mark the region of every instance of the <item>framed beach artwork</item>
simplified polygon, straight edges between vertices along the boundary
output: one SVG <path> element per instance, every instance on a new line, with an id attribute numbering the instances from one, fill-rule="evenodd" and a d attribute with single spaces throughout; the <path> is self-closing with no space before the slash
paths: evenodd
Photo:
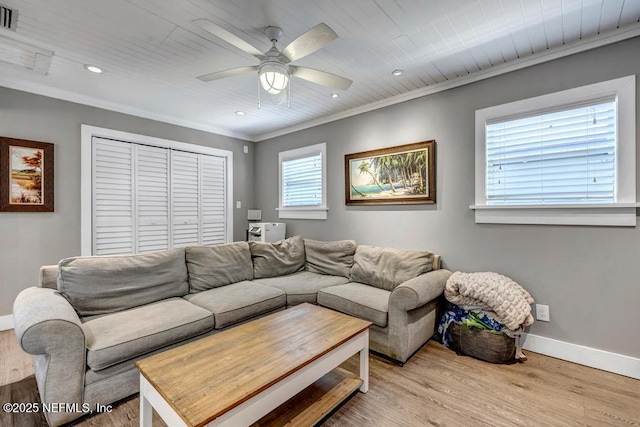
<path id="1" fill-rule="evenodd" d="M 432 204 L 436 202 L 435 193 L 435 140 L 428 141 L 345 155 L 345 205 L 417 204 Z"/>
<path id="2" fill-rule="evenodd" d="M 0 137 L 0 211 L 9 212 L 54 212 L 54 145 L 49 143 Z"/>

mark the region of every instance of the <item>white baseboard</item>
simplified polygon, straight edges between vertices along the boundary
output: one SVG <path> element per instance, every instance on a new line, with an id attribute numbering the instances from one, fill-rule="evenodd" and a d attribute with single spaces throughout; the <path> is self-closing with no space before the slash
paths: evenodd
<path id="1" fill-rule="evenodd" d="M 579 364 L 626 376 L 640 380 L 640 359 L 619 354 L 561 341 L 531 334 L 524 334 L 520 339 L 520 343 L 523 349 Z"/>
<path id="2" fill-rule="evenodd" d="M 13 316 L 10 314 L 11 315 L 0 316 L 0 331 L 9 330 L 14 328 L 13 320 Z"/>
<path id="3" fill-rule="evenodd" d="M 579 364 L 626 376 L 640 380 L 640 359 L 628 356 L 579 345 L 531 334 L 524 334 L 520 339 L 520 344 L 523 349 Z M 9 330 L 14 328 L 12 315 L 0 316 L 0 331 Z"/>

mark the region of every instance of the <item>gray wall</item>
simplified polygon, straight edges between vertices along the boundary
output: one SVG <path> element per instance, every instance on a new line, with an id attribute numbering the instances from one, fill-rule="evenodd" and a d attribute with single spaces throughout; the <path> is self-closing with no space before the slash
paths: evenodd
<path id="1" fill-rule="evenodd" d="M 254 160 L 253 151 L 254 143 L 122 114 L 4 88 L 0 88 L 0 136 L 55 143 L 55 213 L 0 213 L 0 316 L 11 314 L 13 301 L 22 289 L 37 284 L 40 265 L 55 264 L 63 257 L 80 255 L 80 125 L 84 124 L 229 150 L 234 152 L 234 201 L 241 200 L 243 208 L 238 210 L 234 208 L 234 240 L 245 240 L 246 207 L 253 205 Z M 249 145 L 249 154 L 243 154 L 243 145 Z"/>
<path id="2" fill-rule="evenodd" d="M 640 228 L 564 226 L 486 225 L 474 224 L 474 212 L 468 208 L 474 203 L 474 114 L 477 109 L 637 73 L 640 69 L 640 37 L 443 92 L 259 143 L 256 147 L 255 197 L 257 207 L 263 209 L 263 220 L 276 222 L 278 151 L 327 141 L 329 215 L 327 221 L 307 220 L 288 220 L 288 235 L 300 235 L 321 240 L 354 239 L 360 243 L 407 249 L 425 248 L 441 254 L 447 268 L 462 271 L 496 271 L 511 277 L 530 291 L 538 303 L 550 305 L 551 323 L 537 322 L 529 330 L 533 334 L 640 358 L 640 342 L 637 331 L 640 317 Z M 344 203 L 344 154 L 431 139 L 437 142 L 437 206 L 346 207 Z"/>

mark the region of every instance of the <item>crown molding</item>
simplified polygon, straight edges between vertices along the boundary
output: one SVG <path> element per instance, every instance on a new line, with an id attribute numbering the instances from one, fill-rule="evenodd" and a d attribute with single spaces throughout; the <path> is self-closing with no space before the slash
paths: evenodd
<path id="1" fill-rule="evenodd" d="M 390 106 L 465 85 L 560 58 L 618 42 L 640 36 L 640 23 L 603 35 L 578 41 L 558 48 L 495 66 L 453 79 L 401 94 L 365 105 L 271 132 L 252 134 L 234 131 L 200 122 L 177 118 L 126 105 L 31 82 L 20 81 L 0 76 L 0 86 L 50 97 L 166 123 L 239 139 L 250 142 L 259 142 L 317 126 Z"/>
<path id="2" fill-rule="evenodd" d="M 562 46 L 562 47 L 501 64 L 460 77 L 411 91 L 355 108 L 283 129 L 254 136 L 255 142 L 263 141 L 313 127 L 350 117 L 408 101 L 472 83 L 571 55 L 639 36 L 640 36 L 640 23 L 636 25 L 600 36 L 582 40 Z"/>
<path id="3" fill-rule="evenodd" d="M 137 108 L 122 104 L 104 100 L 82 94 L 47 86 L 41 84 L 10 79 L 0 74 L 0 86 L 44 96 L 89 106 L 148 119 L 220 135 L 239 139 L 251 142 L 256 142 L 250 135 L 218 127 L 211 126 L 207 124 L 173 117 Z"/>

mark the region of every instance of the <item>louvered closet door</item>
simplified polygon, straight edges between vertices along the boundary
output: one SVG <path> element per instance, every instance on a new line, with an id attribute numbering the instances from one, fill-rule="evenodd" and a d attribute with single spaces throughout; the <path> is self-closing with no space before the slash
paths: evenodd
<path id="1" fill-rule="evenodd" d="M 92 171 L 93 195 L 93 255 L 100 255 L 133 253 L 135 249 L 133 236 L 134 224 L 133 179 L 133 148 L 132 144 L 93 137 Z"/>
<path id="2" fill-rule="evenodd" d="M 137 253 L 156 251 L 169 249 L 170 245 L 169 218 L 169 195 L 170 191 L 169 174 L 169 149 L 140 145 L 135 145 L 136 185 L 137 229 Z"/>
<path id="3" fill-rule="evenodd" d="M 201 195 L 202 217 L 202 245 L 209 245 L 225 243 L 226 239 L 225 226 L 226 205 L 225 200 L 226 177 L 225 162 L 224 158 L 206 155 L 201 155 L 201 165 L 202 177 L 201 181 L 202 185 Z"/>
<path id="4" fill-rule="evenodd" d="M 226 160 L 222 157 L 181 151 L 141 144 L 93 138 L 92 178 L 93 184 L 93 255 L 102 255 L 151 252 L 192 245 L 208 245 L 226 242 Z"/>
<path id="5" fill-rule="evenodd" d="M 200 224 L 200 199 L 199 195 L 200 183 L 199 155 L 191 153 L 173 150 L 171 154 L 171 176 L 172 198 L 172 247 L 181 247 L 200 244 L 199 234 Z"/>

